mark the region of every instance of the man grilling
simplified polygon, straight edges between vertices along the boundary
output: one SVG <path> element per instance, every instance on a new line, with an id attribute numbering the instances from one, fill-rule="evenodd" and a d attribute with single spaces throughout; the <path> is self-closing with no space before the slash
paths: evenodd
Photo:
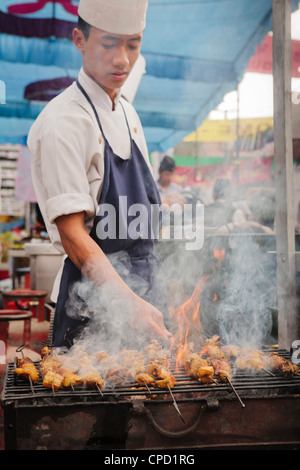
<path id="1" fill-rule="evenodd" d="M 139 56 L 146 16 L 147 0 L 81 0 L 78 9 L 78 24 L 73 33 L 73 42 L 82 55 L 82 67 L 75 82 L 46 106 L 33 125 L 28 136 L 28 146 L 32 156 L 32 175 L 38 201 L 52 244 L 66 255 L 58 291 L 53 333 L 53 345 L 70 347 L 81 332 L 84 321 L 70 316 L 67 309 L 72 310 L 69 293 L 74 283 L 86 278 L 97 287 L 107 286 L 110 296 L 122 299 L 122 308 L 131 328 L 138 334 L 145 334 L 151 337 L 155 336 L 167 342 L 171 336 L 165 325 L 162 310 L 163 296 L 155 274 L 159 266 L 159 260 L 154 249 L 154 238 L 149 236 L 131 237 L 128 233 L 124 237 L 124 226 L 130 205 L 137 204 L 146 208 L 149 220 L 152 207 L 160 205 L 160 199 L 150 168 L 146 143 L 139 119 L 134 109 L 121 95 L 121 89 Z M 99 211 L 103 207 L 114 208 L 117 215 L 117 237 L 98 236 L 103 217 Z M 121 271 L 110 261 L 110 257 L 121 252 L 124 260 Z M 126 281 L 139 278 L 143 281 L 143 294 L 133 287 L 135 284 Z"/>

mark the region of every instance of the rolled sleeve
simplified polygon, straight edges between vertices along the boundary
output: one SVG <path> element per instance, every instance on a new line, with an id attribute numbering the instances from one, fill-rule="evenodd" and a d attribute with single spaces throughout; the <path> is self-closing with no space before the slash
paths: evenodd
<path id="1" fill-rule="evenodd" d="M 58 216 L 64 215 L 71 214 L 75 212 L 86 212 L 87 216 L 90 217 L 94 215 L 94 204 L 93 200 L 91 196 L 86 194 L 79 194 L 69 193 L 67 194 L 61 194 L 57 196 L 51 198 L 46 201 L 46 213 L 50 223 L 54 223 Z"/>

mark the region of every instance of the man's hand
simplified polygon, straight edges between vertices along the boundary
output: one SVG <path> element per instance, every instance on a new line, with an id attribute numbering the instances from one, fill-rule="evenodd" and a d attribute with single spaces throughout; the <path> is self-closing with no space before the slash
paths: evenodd
<path id="1" fill-rule="evenodd" d="M 132 310 L 130 315 L 128 315 L 131 328 L 139 334 L 143 335 L 149 339 L 153 339 L 153 335 L 167 343 L 171 341 L 172 335 L 166 328 L 164 324 L 163 317 L 162 313 L 155 307 L 137 296 L 132 305 Z"/>
<path id="2" fill-rule="evenodd" d="M 86 230 L 84 223 L 84 212 L 61 216 L 56 221 L 64 250 L 71 260 L 84 276 L 95 284 L 95 286 L 102 287 L 106 284 L 117 298 L 121 298 L 132 328 L 142 334 L 150 336 L 154 334 L 159 338 L 165 341 L 169 341 L 172 335 L 167 330 L 164 324 L 162 313 L 153 306 L 135 294 L 126 284 L 115 270 L 102 250 L 90 236 Z"/>

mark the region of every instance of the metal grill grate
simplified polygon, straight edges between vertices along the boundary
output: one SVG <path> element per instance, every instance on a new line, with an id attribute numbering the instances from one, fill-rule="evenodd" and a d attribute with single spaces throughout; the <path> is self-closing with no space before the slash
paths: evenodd
<path id="1" fill-rule="evenodd" d="M 2 402 L 16 400 L 20 401 L 25 400 L 32 400 L 36 403 L 42 404 L 44 399 L 49 405 L 49 400 L 55 403 L 62 403 L 66 400 L 75 400 L 77 403 L 83 401 L 102 401 L 136 397 L 142 395 L 153 400 L 158 396 L 167 395 L 169 394 L 168 390 L 150 386 L 150 389 L 132 382 L 127 382 L 121 385 L 110 386 L 106 384 L 101 393 L 97 390 L 86 388 L 81 384 L 76 385 L 75 389 L 67 388 L 62 388 L 55 392 L 43 386 L 42 379 L 31 387 L 29 382 L 14 374 L 13 370 L 15 366 L 12 362 L 7 365 L 3 387 L 2 396 Z M 266 371 L 262 371 L 250 374 L 245 371 L 235 371 L 233 365 L 232 384 L 240 396 L 293 393 L 291 394 L 300 393 L 300 375 L 294 375 L 291 377 L 286 377 L 280 374 L 272 375 Z M 215 395 L 232 393 L 232 389 L 228 383 L 219 382 L 211 384 L 204 384 L 186 374 L 183 369 L 177 370 L 171 368 L 176 379 L 176 382 L 172 391 L 177 397 L 184 396 L 184 398 L 195 398 L 198 394 L 202 395 L 211 394 Z M 277 351 L 277 353 L 287 358 L 289 358 L 285 351 Z M 39 368 L 39 363 L 35 362 L 36 367 Z"/>

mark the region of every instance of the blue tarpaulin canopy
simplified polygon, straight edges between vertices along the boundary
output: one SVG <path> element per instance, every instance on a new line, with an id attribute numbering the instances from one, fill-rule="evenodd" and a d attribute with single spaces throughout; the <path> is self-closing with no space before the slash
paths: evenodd
<path id="1" fill-rule="evenodd" d="M 272 0 L 149 0 L 147 23 L 142 45 L 142 54 L 146 61 L 146 69 L 135 97 L 134 104 L 143 124 L 149 152 L 158 151 L 164 152 L 178 143 L 187 135 L 195 130 L 207 116 L 222 100 L 225 94 L 235 89 L 243 75 L 250 58 L 267 33 L 272 30 Z M 81 56 L 72 43 L 72 30 L 75 25 L 78 0 L 0 0 L 0 81 L 0 143 L 14 143 L 25 144 L 30 125 L 47 102 L 34 100 L 25 91 L 37 82 L 48 84 L 49 95 L 57 93 L 57 79 L 64 85 L 75 79 L 81 66 Z M 292 0 L 292 10 L 298 9 L 298 1 Z"/>

